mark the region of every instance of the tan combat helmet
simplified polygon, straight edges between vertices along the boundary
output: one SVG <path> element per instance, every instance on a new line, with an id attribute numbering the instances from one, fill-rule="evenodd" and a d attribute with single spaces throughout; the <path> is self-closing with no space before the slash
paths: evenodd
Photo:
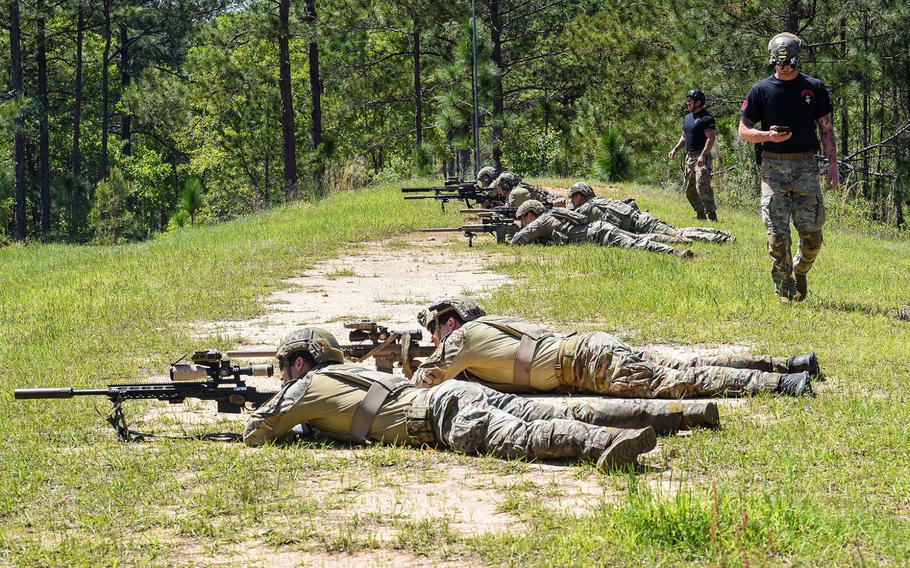
<path id="1" fill-rule="evenodd" d="M 515 218 L 520 220 L 526 213 L 532 212 L 539 216 L 546 213 L 546 207 L 539 201 L 531 199 L 521 204 L 516 211 Z"/>
<path id="2" fill-rule="evenodd" d="M 574 194 L 579 194 L 583 195 L 586 199 L 591 198 L 596 196 L 596 195 L 593 189 L 588 183 L 584 182 L 576 182 L 570 186 L 567 195 L 567 197 L 570 201 Z"/>
<path id="3" fill-rule="evenodd" d="M 477 174 L 476 179 L 482 189 L 490 187 L 494 180 L 497 178 L 498 172 L 496 168 L 492 166 L 487 166 L 480 169 Z"/>
<path id="4" fill-rule="evenodd" d="M 499 190 L 504 193 L 508 193 L 520 183 L 522 178 L 513 172 L 508 171 L 504 171 L 491 183 L 490 189 Z"/>
<path id="5" fill-rule="evenodd" d="M 527 188 L 519 187 L 512 190 L 509 194 L 509 200 L 513 207 L 520 207 L 524 203 L 529 200 L 531 200 L 531 196 L 530 192 Z"/>
<path id="6" fill-rule="evenodd" d="M 769 65 L 783 65 L 788 63 L 795 68 L 798 62 L 798 57 L 802 47 L 802 40 L 797 36 L 788 32 L 784 32 L 773 36 L 768 45 L 769 57 Z"/>
<path id="7" fill-rule="evenodd" d="M 325 329 L 313 327 L 305 327 L 292 332 L 283 339 L 277 348 L 276 355 L 280 362 L 289 358 L 290 355 L 303 351 L 310 354 L 317 364 L 332 363 L 344 363 L 344 355 L 335 337 Z"/>
<path id="8" fill-rule="evenodd" d="M 445 315 L 454 312 L 460 317 L 463 322 L 469 322 L 486 315 L 486 312 L 472 299 L 466 296 L 452 296 L 454 297 L 440 299 L 419 311 L 417 318 L 419 323 L 429 331 L 433 333 L 440 319 Z"/>

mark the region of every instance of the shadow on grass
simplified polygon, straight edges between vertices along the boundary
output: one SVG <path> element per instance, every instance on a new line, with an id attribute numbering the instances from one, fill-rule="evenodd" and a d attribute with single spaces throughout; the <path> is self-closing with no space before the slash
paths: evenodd
<path id="1" fill-rule="evenodd" d="M 850 313 L 863 313 L 869 315 L 879 315 L 903 321 L 910 321 L 910 306 L 903 306 L 896 308 L 884 308 L 872 305 L 849 301 L 838 301 L 820 300 L 815 303 L 821 308 L 836 311 Z"/>

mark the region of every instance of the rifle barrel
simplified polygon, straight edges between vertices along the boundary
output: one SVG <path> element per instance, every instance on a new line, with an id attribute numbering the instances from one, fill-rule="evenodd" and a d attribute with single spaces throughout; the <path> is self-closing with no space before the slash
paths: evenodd
<path id="1" fill-rule="evenodd" d="M 102 395 L 106 396 L 109 392 L 108 389 L 98 389 L 76 390 L 71 387 L 60 387 L 56 388 L 40 388 L 18 389 L 14 390 L 14 399 L 68 399 L 74 396 L 85 395 Z"/>
<path id="2" fill-rule="evenodd" d="M 224 355 L 230 359 L 239 358 L 271 358 L 275 356 L 277 352 L 275 348 L 264 348 L 260 349 L 247 349 L 229 350 Z"/>

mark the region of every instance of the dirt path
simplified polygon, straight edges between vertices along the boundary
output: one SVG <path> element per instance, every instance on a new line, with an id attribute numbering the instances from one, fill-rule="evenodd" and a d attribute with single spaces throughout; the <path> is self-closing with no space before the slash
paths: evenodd
<path id="1" fill-rule="evenodd" d="M 271 294 L 264 302 L 269 309 L 265 315 L 251 321 L 210 323 L 202 325 L 205 335 L 217 334 L 243 338 L 243 344 L 237 347 L 273 347 L 289 332 L 303 326 L 318 326 L 328 329 L 343 343 L 349 331 L 343 327 L 345 322 L 366 319 L 374 320 L 393 329 L 419 329 L 416 317 L 417 311 L 434 298 L 454 294 L 467 294 L 481 299 L 496 288 L 510 282 L 508 278 L 486 268 L 488 257 L 466 247 L 451 246 L 454 239 L 438 238 L 430 240 L 423 233 L 390 240 L 363 243 L 347 250 L 344 254 L 316 265 L 304 275 L 287 280 L 285 289 Z"/>

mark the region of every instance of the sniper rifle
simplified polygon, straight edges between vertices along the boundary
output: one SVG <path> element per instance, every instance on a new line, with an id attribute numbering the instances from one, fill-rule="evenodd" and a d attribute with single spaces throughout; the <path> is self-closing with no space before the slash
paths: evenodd
<path id="1" fill-rule="evenodd" d="M 395 366 L 400 366 L 408 378 L 414 373 L 410 362 L 416 358 L 427 357 L 435 351 L 435 347 L 431 345 L 422 345 L 418 343 L 423 339 L 422 331 L 418 329 L 402 331 L 394 331 L 369 319 L 345 323 L 344 327 L 349 330 L 349 343 L 339 346 L 346 357 L 356 362 L 360 362 L 373 357 L 378 371 L 392 373 Z M 274 348 L 260 349 L 232 350 L 227 352 L 227 356 L 239 358 L 266 357 L 274 357 L 277 352 Z"/>
<path id="2" fill-rule="evenodd" d="M 111 384 L 107 388 L 78 390 L 71 387 L 16 389 L 13 396 L 17 399 L 68 399 L 77 396 L 107 396 L 113 406 L 106 419 L 122 441 L 138 441 L 158 435 L 131 430 L 126 423 L 122 408 L 123 401 L 141 399 L 166 401 L 172 404 L 182 403 L 186 399 L 213 400 L 217 402 L 217 411 L 223 413 L 239 413 L 244 409 L 256 409 L 274 396 L 275 392 L 262 392 L 251 386 L 247 385 L 243 377 L 248 376 L 270 377 L 275 370 L 271 364 L 244 366 L 234 365 L 229 359 L 223 359 L 221 353 L 214 349 L 196 350 L 192 355 L 190 363 L 175 362 L 170 368 L 170 382 L 152 383 L 133 383 Z M 238 434 L 205 434 L 194 438 L 231 440 L 238 438 Z"/>

